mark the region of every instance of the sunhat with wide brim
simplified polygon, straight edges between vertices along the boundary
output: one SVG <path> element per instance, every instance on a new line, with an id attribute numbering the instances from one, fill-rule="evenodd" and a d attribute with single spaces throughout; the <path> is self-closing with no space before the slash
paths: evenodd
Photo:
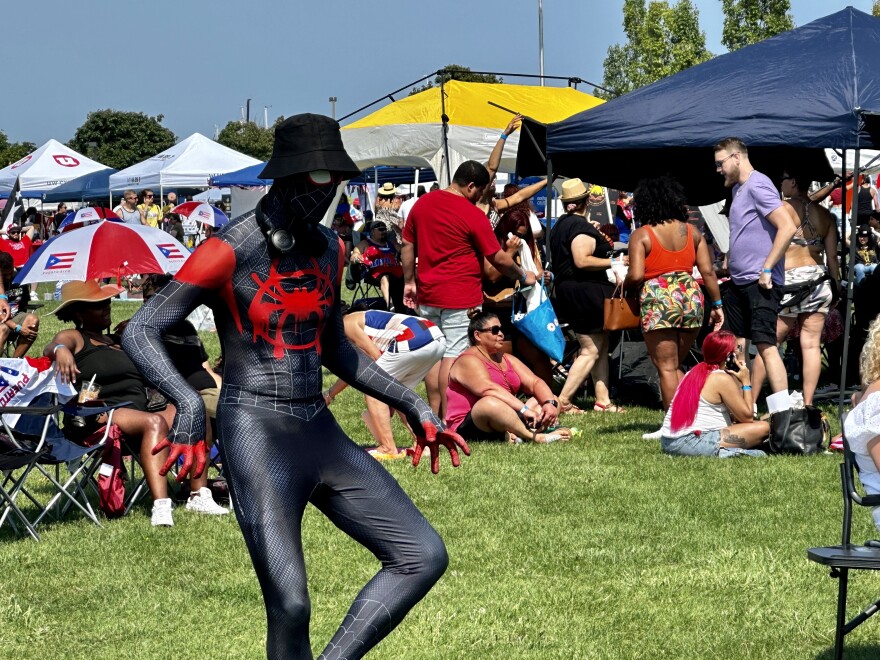
<path id="1" fill-rule="evenodd" d="M 563 182 L 560 200 L 564 203 L 570 203 L 579 201 L 585 198 L 589 195 L 589 191 L 580 178 L 573 178 Z"/>
<path id="2" fill-rule="evenodd" d="M 393 183 L 386 182 L 378 189 L 377 194 L 383 197 L 392 197 L 397 196 L 397 192 L 395 187 Z"/>
<path id="3" fill-rule="evenodd" d="M 287 118 L 276 127 L 272 155 L 258 178 L 273 179 L 320 170 L 326 170 L 339 173 L 345 178 L 351 178 L 359 174 L 360 170 L 347 153 L 343 144 L 338 122 L 327 116 L 305 113 Z"/>
<path id="4" fill-rule="evenodd" d="M 89 280 L 87 281 L 71 281 L 64 284 L 61 289 L 61 304 L 54 310 L 53 314 L 57 315 L 60 311 L 74 303 L 79 302 L 99 302 L 113 297 L 119 294 L 124 289 L 114 285 L 110 285 L 100 286 L 96 280 Z"/>

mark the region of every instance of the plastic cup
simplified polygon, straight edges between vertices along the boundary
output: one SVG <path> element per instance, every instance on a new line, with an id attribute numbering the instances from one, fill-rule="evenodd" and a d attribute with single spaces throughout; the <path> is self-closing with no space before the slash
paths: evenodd
<path id="1" fill-rule="evenodd" d="M 100 386 L 95 383 L 83 382 L 79 394 L 79 403 L 84 403 L 95 400 L 98 398 L 100 391 Z"/>

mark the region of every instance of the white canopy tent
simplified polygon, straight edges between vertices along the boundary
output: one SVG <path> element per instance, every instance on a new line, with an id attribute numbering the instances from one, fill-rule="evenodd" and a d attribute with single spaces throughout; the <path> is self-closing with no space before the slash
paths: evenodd
<path id="1" fill-rule="evenodd" d="M 194 134 L 159 154 L 109 176 L 110 191 L 119 191 L 130 188 L 141 189 L 149 187 L 163 189 L 176 187 L 197 188 L 206 188 L 210 186 L 209 177 L 238 170 L 261 162 L 257 159 L 240 153 L 222 145 L 198 133 Z"/>
<path id="2" fill-rule="evenodd" d="M 51 139 L 40 147 L 20 160 L 0 170 L 0 194 L 9 195 L 18 179 L 21 197 L 26 198 L 42 198 L 43 194 L 68 181 L 93 172 L 106 169 L 106 166 L 88 158 L 53 139 Z"/>

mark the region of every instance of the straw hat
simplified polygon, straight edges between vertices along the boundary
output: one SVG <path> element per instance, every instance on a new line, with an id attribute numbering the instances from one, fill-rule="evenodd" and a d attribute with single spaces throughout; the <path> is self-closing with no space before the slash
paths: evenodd
<path id="1" fill-rule="evenodd" d="M 53 314 L 57 315 L 60 311 L 76 302 L 99 302 L 113 297 L 119 294 L 124 288 L 113 285 L 100 286 L 96 280 L 90 280 L 88 281 L 70 281 L 63 285 L 61 289 L 61 304 L 54 310 Z"/>
<path id="2" fill-rule="evenodd" d="M 396 196 L 396 189 L 393 183 L 389 182 L 385 182 L 378 190 L 378 195 L 384 197 L 392 197 Z"/>
<path id="3" fill-rule="evenodd" d="M 567 179 L 562 184 L 561 202 L 566 203 L 570 203 L 579 201 L 585 198 L 589 195 L 589 192 L 585 185 L 580 178 Z"/>

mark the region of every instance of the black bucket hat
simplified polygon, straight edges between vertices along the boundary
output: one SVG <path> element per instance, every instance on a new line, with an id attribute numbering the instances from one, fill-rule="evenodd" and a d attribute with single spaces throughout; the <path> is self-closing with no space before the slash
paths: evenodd
<path id="1" fill-rule="evenodd" d="M 265 179 L 275 179 L 316 170 L 327 170 L 340 173 L 346 178 L 351 178 L 360 174 L 360 170 L 344 149 L 338 122 L 326 116 L 306 113 L 289 117 L 276 127 L 272 156 L 258 177 Z"/>

